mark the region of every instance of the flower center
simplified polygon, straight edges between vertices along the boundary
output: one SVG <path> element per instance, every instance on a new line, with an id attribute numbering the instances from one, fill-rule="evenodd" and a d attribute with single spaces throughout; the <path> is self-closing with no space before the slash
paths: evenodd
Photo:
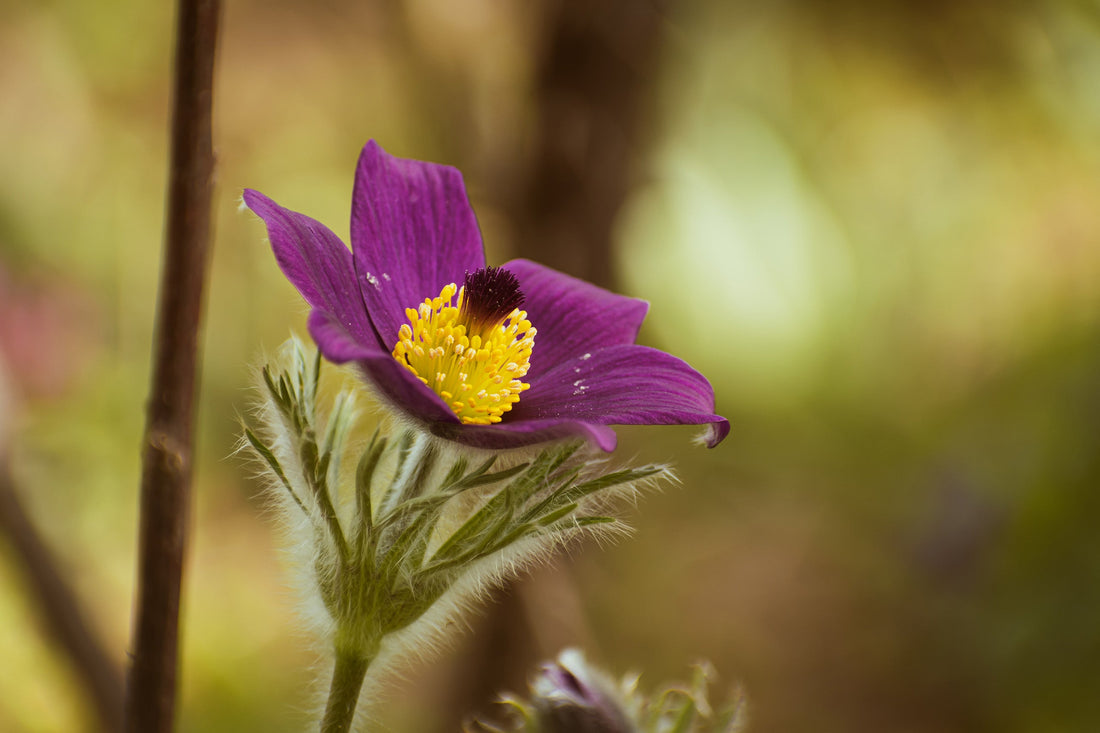
<path id="1" fill-rule="evenodd" d="M 392 355 L 424 383 L 443 398 L 463 423 L 486 425 L 499 422 L 529 385 L 521 380 L 527 374 L 536 330 L 520 308 L 524 299 L 515 275 L 503 269 L 488 267 L 466 275 L 461 289 L 453 283 L 444 286 L 438 298 L 424 300 L 416 309 L 405 309 L 410 322 L 402 325 Z M 451 304 L 457 292 L 457 303 Z"/>

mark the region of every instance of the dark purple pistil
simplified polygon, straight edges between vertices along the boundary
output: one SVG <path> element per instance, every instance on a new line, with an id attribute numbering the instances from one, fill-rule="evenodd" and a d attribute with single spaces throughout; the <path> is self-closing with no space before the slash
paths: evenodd
<path id="1" fill-rule="evenodd" d="M 516 276 L 507 270 L 497 267 L 485 267 L 472 272 L 467 272 L 463 283 L 464 291 L 464 300 L 463 307 L 471 326 L 479 327 L 483 325 L 499 323 L 515 310 L 523 305 L 525 299 Z"/>

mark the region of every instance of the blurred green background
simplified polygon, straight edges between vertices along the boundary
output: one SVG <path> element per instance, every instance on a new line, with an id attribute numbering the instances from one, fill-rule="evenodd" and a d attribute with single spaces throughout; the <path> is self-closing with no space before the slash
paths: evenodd
<path id="1" fill-rule="evenodd" d="M 247 464 L 233 453 L 254 364 L 304 324 L 305 306 L 277 270 L 257 220 L 239 209 L 241 188 L 254 187 L 346 234 L 354 157 L 369 137 L 397 155 L 450 163 L 463 169 L 492 263 L 529 255 L 652 302 L 642 341 L 681 355 L 709 376 L 733 433 L 714 451 L 691 446 L 692 428 L 622 429 L 621 454 L 675 463 L 683 481 L 628 508 L 636 535 L 614 547 L 581 546 L 487 611 L 461 645 L 395 686 L 379 730 L 446 731 L 483 702 L 473 688 L 517 683 L 534 662 L 577 640 L 614 671 L 643 670 L 643 686 L 683 675 L 702 656 L 749 692 L 754 732 L 1100 731 L 1100 362 L 1100 7 L 1094 1 L 776 2 L 587 3 L 423 0 L 226 1 L 215 107 L 218 188 L 204 339 L 193 530 L 186 581 L 180 731 L 302 730 L 312 705 L 310 640 L 297 631 L 276 536 Z M 162 231 L 172 19 L 169 3 L 2 0 L 0 10 L 0 367 L 8 394 L 0 410 L 20 494 L 121 666 L 129 640 L 140 445 Z M 66 660 L 50 640 L 12 554 L 0 536 L 0 731 L 93 731 L 94 716 Z"/>

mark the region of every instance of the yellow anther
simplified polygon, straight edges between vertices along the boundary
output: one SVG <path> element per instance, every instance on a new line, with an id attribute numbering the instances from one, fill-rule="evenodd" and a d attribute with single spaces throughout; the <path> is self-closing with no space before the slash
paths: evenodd
<path id="1" fill-rule="evenodd" d="M 447 403 L 463 423 L 488 425 L 500 422 L 504 413 L 508 412 L 530 385 L 519 380 L 528 372 L 535 333 L 525 311 L 516 309 L 497 322 L 476 322 L 463 308 L 465 290 L 452 283 L 445 286 L 437 298 L 427 298 L 415 308 L 405 308 L 408 322 L 400 326 L 392 354 Z"/>

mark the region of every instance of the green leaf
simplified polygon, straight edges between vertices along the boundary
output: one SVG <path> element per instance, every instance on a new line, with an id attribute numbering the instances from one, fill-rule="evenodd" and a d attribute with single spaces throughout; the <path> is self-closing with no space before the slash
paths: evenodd
<path id="1" fill-rule="evenodd" d="M 459 529 L 446 539 L 436 551 L 434 558 L 444 560 L 451 556 L 464 554 L 463 548 L 471 538 L 481 534 L 492 524 L 494 516 L 505 508 L 503 496 L 507 489 L 503 489 L 493 496 L 477 511 L 466 520 Z M 511 517 L 506 515 L 505 520 L 509 521 Z"/>
<path id="2" fill-rule="evenodd" d="M 385 577 L 393 584 L 399 583 L 407 574 L 401 570 L 416 570 L 419 563 L 415 561 L 415 555 L 423 556 L 422 548 L 418 553 L 413 550 L 414 544 L 418 538 L 422 538 L 425 532 L 424 522 L 412 521 L 401 529 L 395 541 L 385 549 L 381 573 Z M 427 538 L 423 538 L 423 542 L 427 543 Z"/>
<path id="3" fill-rule="evenodd" d="M 539 516 L 555 511 L 561 505 L 577 502 L 590 495 L 617 485 L 639 481 L 659 473 L 665 469 L 658 466 L 646 466 L 639 468 L 625 469 L 607 474 L 571 487 L 559 489 L 531 508 L 521 517 L 521 521 L 531 521 Z"/>
<path id="4" fill-rule="evenodd" d="M 291 486 L 279 462 L 271 450 L 262 443 L 252 430 L 246 427 L 245 430 L 245 435 L 251 446 L 267 464 L 302 511 L 303 513 L 308 515 L 308 512 L 303 503 Z"/>
<path id="5" fill-rule="evenodd" d="M 320 350 L 316 349 L 311 372 L 312 381 L 309 392 L 310 400 L 311 404 L 315 401 L 319 386 L 320 373 L 322 360 Z"/>
<path id="6" fill-rule="evenodd" d="M 506 480 L 520 473 L 528 468 L 529 463 L 521 463 L 506 469 L 493 473 L 488 473 L 472 474 L 464 478 L 455 484 L 456 489 L 453 494 L 456 494 L 463 490 Z"/>
<path id="7" fill-rule="evenodd" d="M 464 474 L 468 465 L 468 460 L 464 457 L 459 457 L 452 465 L 443 481 L 440 489 L 445 490 L 460 479 Z M 486 463 L 486 467 L 491 464 L 495 457 L 493 457 Z"/>
<path id="8" fill-rule="evenodd" d="M 307 430 L 303 436 L 299 451 L 300 458 L 305 476 L 327 526 L 330 536 L 342 559 L 346 561 L 349 552 L 346 540 L 336 512 L 327 488 L 324 469 L 330 459 L 330 454 L 318 458 L 317 447 L 311 430 Z"/>
<path id="9" fill-rule="evenodd" d="M 584 444 L 583 441 L 577 441 L 566 444 L 553 454 L 548 462 L 546 470 L 546 475 L 550 475 L 555 471 L 577 452 Z"/>
<path id="10" fill-rule="evenodd" d="M 428 443 L 422 455 L 419 465 L 415 467 L 412 479 L 405 491 L 405 497 L 411 499 L 421 496 L 428 477 L 430 476 L 439 456 L 438 451 L 432 443 Z"/>
<path id="11" fill-rule="evenodd" d="M 328 469 L 330 465 L 332 457 L 332 453 L 326 450 L 320 457 L 316 465 L 315 482 L 323 490 L 327 490 L 329 484 L 328 477 Z"/>
<path id="12" fill-rule="evenodd" d="M 468 557 L 480 554 L 485 547 L 494 544 L 500 534 L 513 520 L 515 512 L 523 503 L 532 489 L 538 489 L 550 474 L 564 463 L 580 447 L 580 443 L 571 443 L 563 447 L 543 450 L 530 464 L 520 464 L 494 475 L 494 482 L 518 474 L 517 478 L 502 488 L 495 494 L 438 548 L 433 559 L 445 562 L 458 557 Z M 472 543 L 472 538 L 483 535 L 485 539 L 480 545 Z"/>
<path id="13" fill-rule="evenodd" d="M 578 509 L 578 503 L 574 503 L 561 507 L 554 511 L 542 516 L 537 519 L 537 524 L 541 526 L 547 526 L 570 514 Z"/>
<path id="14" fill-rule="evenodd" d="M 416 497 L 403 502 L 378 521 L 378 527 L 403 521 L 416 514 L 438 513 L 446 502 L 461 493 L 475 487 L 507 479 L 525 469 L 528 464 L 522 464 L 491 474 L 482 473 L 493 461 L 487 461 L 484 465 L 460 480 L 451 482 L 443 481 L 446 487 L 433 493 Z"/>
<path id="15" fill-rule="evenodd" d="M 415 437 L 413 431 L 408 430 L 403 432 L 399 440 L 397 461 L 394 473 L 395 476 L 401 476 L 403 472 L 405 464 L 409 457 Z"/>
<path id="16" fill-rule="evenodd" d="M 356 506 L 357 524 L 368 531 L 372 523 L 372 500 L 371 496 L 373 477 L 381 458 L 387 446 L 387 438 L 380 437 L 379 429 L 376 429 L 367 450 L 363 453 L 357 466 L 356 475 Z"/>

